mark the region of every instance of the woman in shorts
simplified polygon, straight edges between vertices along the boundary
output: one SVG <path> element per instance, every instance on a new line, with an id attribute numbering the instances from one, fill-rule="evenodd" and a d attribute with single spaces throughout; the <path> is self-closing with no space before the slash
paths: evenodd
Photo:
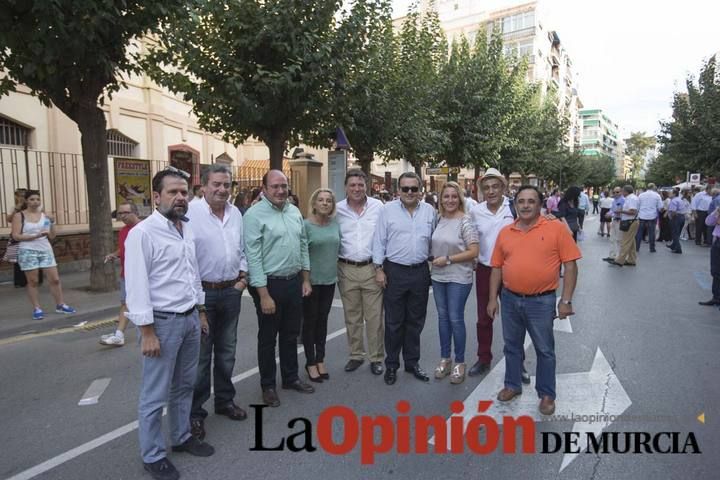
<path id="1" fill-rule="evenodd" d="M 28 190 L 25 194 L 27 208 L 22 212 L 13 216 L 12 227 L 12 237 L 19 242 L 18 251 L 18 263 L 21 269 L 26 274 L 28 296 L 33 307 L 32 319 L 37 320 L 44 319 L 44 313 L 40 305 L 38 295 L 38 281 L 39 271 L 44 271 L 56 304 L 55 312 L 65 314 L 75 313 L 75 309 L 65 304 L 56 263 L 50 242 L 56 235 L 53 221 L 42 212 L 40 193 L 36 190 Z"/>

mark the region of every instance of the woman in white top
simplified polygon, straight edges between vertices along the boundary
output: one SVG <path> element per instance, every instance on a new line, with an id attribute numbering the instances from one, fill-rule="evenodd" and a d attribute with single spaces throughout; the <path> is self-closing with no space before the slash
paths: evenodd
<path id="1" fill-rule="evenodd" d="M 466 214 L 463 191 L 456 182 L 447 182 L 440 193 L 439 210 L 440 218 L 437 226 L 432 235 L 432 255 L 434 256 L 431 275 L 433 294 L 438 314 L 439 330 L 441 349 L 441 360 L 435 371 L 435 378 L 441 379 L 451 373 L 451 383 L 457 384 L 463 382 L 465 377 L 465 363 L 464 359 L 466 338 L 464 318 L 465 305 L 473 283 L 474 266 L 479 250 L 479 243 L 477 231 L 469 215 Z M 451 356 L 451 346 L 454 341 L 455 364 L 453 368 Z"/>
<path id="2" fill-rule="evenodd" d="M 12 227 L 12 237 L 19 242 L 18 251 L 18 264 L 27 277 L 27 287 L 28 296 L 33 307 L 32 319 L 39 320 L 44 318 L 44 313 L 40 305 L 38 295 L 38 277 L 40 269 L 44 271 L 49 283 L 51 292 L 55 300 L 57 313 L 69 314 L 75 313 L 75 309 L 65 304 L 52 246 L 49 241 L 55 238 L 54 221 L 42 212 L 40 194 L 38 190 L 28 190 L 25 194 L 27 208 L 19 214 L 13 216 Z"/>

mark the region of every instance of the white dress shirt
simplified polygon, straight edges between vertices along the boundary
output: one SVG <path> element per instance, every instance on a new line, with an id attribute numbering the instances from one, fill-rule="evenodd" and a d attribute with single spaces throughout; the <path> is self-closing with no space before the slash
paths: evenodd
<path id="1" fill-rule="evenodd" d="M 489 267 L 492 255 L 498 235 L 501 229 L 514 222 L 514 218 L 508 204 L 507 199 L 503 203 L 494 214 L 488 209 L 486 201 L 479 204 L 470 211 L 470 216 L 478 232 L 479 240 L 479 246 L 478 263 Z"/>
<path id="2" fill-rule="evenodd" d="M 662 198 L 656 191 L 648 190 L 638 196 L 639 204 L 639 219 L 644 220 L 655 220 L 657 217 L 659 212 L 663 207 Z"/>
<path id="3" fill-rule="evenodd" d="M 196 304 L 204 304 L 205 296 L 201 286 L 192 232 L 184 222 L 182 236 L 173 223 L 156 210 L 148 217 L 131 230 L 126 241 L 125 281 L 127 293 L 126 301 L 128 309 L 127 318 L 138 326 L 154 324 L 153 311 L 159 311 L 180 313 L 188 311 Z"/>
<path id="4" fill-rule="evenodd" d="M 707 194 L 704 190 L 695 195 L 692 199 L 691 204 L 691 209 L 694 210 L 707 212 L 710 206 L 712 200 L 712 196 Z"/>
<path id="5" fill-rule="evenodd" d="M 384 205 L 378 220 L 373 240 L 373 264 L 382 265 L 386 259 L 391 262 L 407 266 L 415 265 L 427 261 L 431 253 L 431 243 L 432 235 L 437 223 L 437 215 L 435 209 L 427 203 L 419 202 L 412 213 L 405 207 L 401 200 L 395 200 Z"/>
<path id="6" fill-rule="evenodd" d="M 217 283 L 237 279 L 240 271 L 247 272 L 248 268 L 247 261 L 244 250 L 243 229 L 243 217 L 239 210 L 229 203 L 225 203 L 225 211 L 222 220 L 213 214 L 210 206 L 204 198 L 190 204 L 187 215 L 190 220 L 187 225 L 192 229 L 200 274 L 200 278 L 204 281 Z"/>
<path id="7" fill-rule="evenodd" d="M 368 196 L 365 205 L 359 215 L 348 205 L 347 198 L 337 203 L 336 210 L 336 218 L 340 228 L 341 241 L 338 257 L 357 262 L 369 261 L 372 257 L 372 246 L 374 233 L 378 218 L 383 208 L 383 202 Z"/>
<path id="8" fill-rule="evenodd" d="M 636 210 L 636 213 L 632 215 L 624 213 L 621 216 L 621 220 L 631 220 L 636 218 L 639 205 L 638 197 L 633 193 L 626 196 L 622 209 L 624 211 Z"/>

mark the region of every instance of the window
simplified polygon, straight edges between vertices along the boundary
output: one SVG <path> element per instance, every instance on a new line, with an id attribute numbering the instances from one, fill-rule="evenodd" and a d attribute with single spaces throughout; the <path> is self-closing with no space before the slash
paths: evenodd
<path id="1" fill-rule="evenodd" d="M 108 155 L 114 157 L 137 157 L 137 149 L 138 143 L 124 135 L 117 130 L 112 129 L 107 131 L 107 136 L 106 134 L 107 141 Z"/>
<path id="2" fill-rule="evenodd" d="M 0 145 L 5 145 L 24 146 L 28 145 L 28 136 L 30 131 L 31 130 L 3 117 L 0 117 Z"/>
<path id="3" fill-rule="evenodd" d="M 533 10 L 528 12 L 522 13 L 503 18 L 502 23 L 502 29 L 503 33 L 507 33 L 534 27 L 535 19 Z"/>

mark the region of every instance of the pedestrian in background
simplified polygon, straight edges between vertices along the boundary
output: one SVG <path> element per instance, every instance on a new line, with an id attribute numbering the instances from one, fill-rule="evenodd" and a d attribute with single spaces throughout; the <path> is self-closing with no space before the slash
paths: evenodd
<path id="1" fill-rule="evenodd" d="M 639 208 L 638 214 L 639 226 L 636 236 L 636 251 L 639 251 L 644 235 L 647 235 L 649 243 L 649 251 L 652 253 L 656 252 L 655 244 L 656 238 L 656 228 L 658 216 L 663 209 L 662 197 L 657 193 L 655 183 L 649 183 L 646 190 L 638 196 Z"/>
<path id="2" fill-rule="evenodd" d="M 613 203 L 613 198 L 606 189 L 599 203 L 600 209 L 600 220 L 599 233 L 603 238 L 606 234 L 609 239 L 611 233 L 612 221 L 612 216 L 611 211 Z"/>
<path id="3" fill-rule="evenodd" d="M 672 234 L 670 226 L 670 222 L 668 216 L 668 207 L 670 200 L 670 196 L 668 191 L 662 191 L 661 195 L 663 207 L 659 216 L 659 236 L 658 240 L 662 242 L 668 242 L 672 241 Z"/>
<path id="4" fill-rule="evenodd" d="M 118 325 L 114 333 L 102 335 L 99 342 L 104 345 L 115 346 L 123 346 L 125 342 L 124 332 L 128 324 L 128 320 L 125 314 L 127 310 L 126 299 L 125 268 L 125 245 L 128 234 L 141 220 L 139 216 L 137 205 L 131 202 L 126 201 L 117 206 L 116 217 L 124 223 L 123 227 L 118 233 L 118 249 L 105 257 L 105 262 L 113 261 L 118 258 L 120 265 L 120 276 L 119 281 L 120 299 L 121 303 L 118 318 Z"/>
<path id="5" fill-rule="evenodd" d="M 57 265 L 50 240 L 54 239 L 56 235 L 54 220 L 43 213 L 40 192 L 36 190 L 27 190 L 25 193 L 26 209 L 14 215 L 12 221 L 11 235 L 14 240 L 19 242 L 18 249 L 18 263 L 27 278 L 26 291 L 33 308 L 32 319 L 39 320 L 44 319 L 44 312 L 40 305 L 38 293 L 39 271 L 44 271 L 47 277 L 50 289 L 56 305 L 54 312 L 64 314 L 71 314 L 77 311 L 65 303 Z"/>
<path id="6" fill-rule="evenodd" d="M 583 229 L 584 223 L 585 215 L 589 214 L 589 209 L 590 201 L 588 196 L 584 189 L 580 189 L 579 197 L 578 202 L 578 221 L 580 229 Z"/>
<path id="7" fill-rule="evenodd" d="M 566 226 L 569 230 L 574 240 L 577 242 L 578 232 L 582 229 L 580 219 L 584 212 L 580 205 L 581 191 L 579 187 L 575 186 L 570 186 L 565 192 L 558 204 L 557 209 L 551 212 L 554 216 L 560 219 Z"/>
<path id="8" fill-rule="evenodd" d="M 635 266 L 637 262 L 637 252 L 635 248 L 635 239 L 639 225 L 637 219 L 639 208 L 639 202 L 638 198 L 634 193 L 634 188 L 630 185 L 623 186 L 623 195 L 625 200 L 620 211 L 621 216 L 619 229 L 623 228 L 623 222 L 630 222 L 626 230 L 622 230 L 623 234 L 619 252 L 615 259 L 609 263 L 616 266 Z"/>
<path id="9" fill-rule="evenodd" d="M 720 305 L 720 207 L 716 207 L 706 218 L 706 225 L 712 228 L 712 238 L 713 242 L 711 247 L 710 256 L 710 271 L 712 278 L 712 297 L 710 300 L 697 302 L 701 305 L 706 306 L 713 306 Z"/>
<path id="10" fill-rule="evenodd" d="M 310 198 L 308 218 L 304 221 L 310 264 L 310 280 L 312 288 L 311 294 L 303 298 L 303 314 L 302 337 L 306 359 L 305 369 L 311 382 L 320 383 L 324 380 L 329 380 L 329 375 L 324 363 L 328 318 L 332 306 L 337 278 L 337 261 L 340 244 L 340 228 L 334 217 L 336 209 L 335 195 L 331 190 L 322 188 L 313 192 Z"/>
<path id="11" fill-rule="evenodd" d="M 460 186 L 455 182 L 447 182 L 440 193 L 439 206 L 439 220 L 432 236 L 432 247 L 433 259 L 431 276 L 434 298 L 437 310 L 441 353 L 441 360 L 435 371 L 435 378 L 440 379 L 450 374 L 450 383 L 455 384 L 463 383 L 465 377 L 465 357 L 466 335 L 464 312 L 467 299 L 472 287 L 475 260 L 479 251 L 477 231 L 470 217 L 465 211 L 465 199 Z M 455 365 L 451 357 L 451 348 L 454 344 Z"/>
<path id="12" fill-rule="evenodd" d="M 674 253 L 681 254 L 682 252 L 682 246 L 680 240 L 681 233 L 686 220 L 686 216 L 690 211 L 689 204 L 681 195 L 679 190 L 675 189 L 672 193 L 668 208 L 668 214 L 672 231 L 672 243 L 666 246 Z"/>
<path id="13" fill-rule="evenodd" d="M 12 227 L 13 217 L 26 209 L 27 207 L 25 196 L 27 189 L 23 188 L 17 188 L 14 193 L 14 205 L 13 210 L 9 212 L 6 216 L 7 223 Z M 25 288 L 27 284 L 27 280 L 25 275 L 15 257 L 14 261 L 9 262 L 13 264 L 13 282 L 15 288 Z M 39 270 L 38 275 L 38 285 L 42 285 L 43 281 L 43 275 L 42 270 Z M 11 235 L 6 246 L 19 243 L 13 239 Z"/>
<path id="14" fill-rule="evenodd" d="M 613 202 L 610 214 L 612 218 L 612 223 L 610 235 L 610 251 L 608 257 L 603 258 L 603 260 L 609 263 L 614 261 L 615 257 L 620 253 L 620 246 L 625 232 L 621 231 L 619 227 L 622 215 L 621 212 L 626 198 L 622 194 L 622 189 L 619 187 L 614 187 L 613 192 Z"/>
<path id="15" fill-rule="evenodd" d="M 710 239 L 707 234 L 707 230 L 705 222 L 712 199 L 711 192 L 712 186 L 708 184 L 704 189 L 700 191 L 692 197 L 691 204 L 692 215 L 695 229 L 695 241 L 696 245 L 703 245 L 710 246 Z"/>

